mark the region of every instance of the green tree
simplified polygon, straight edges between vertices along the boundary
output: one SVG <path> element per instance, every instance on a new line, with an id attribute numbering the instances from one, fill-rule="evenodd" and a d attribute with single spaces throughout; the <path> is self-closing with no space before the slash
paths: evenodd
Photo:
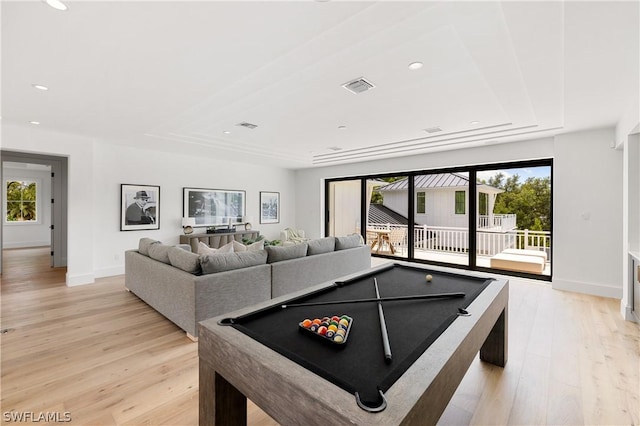
<path id="1" fill-rule="evenodd" d="M 533 178 L 528 178 L 524 183 L 520 183 L 520 176 L 516 174 L 510 177 L 505 178 L 504 174 L 499 173 L 490 178 L 488 182 L 482 182 L 504 190 L 504 192 L 497 195 L 494 211 L 495 214 L 517 214 L 517 228 L 522 229 L 545 231 L 550 231 L 551 182 L 549 177 Z"/>

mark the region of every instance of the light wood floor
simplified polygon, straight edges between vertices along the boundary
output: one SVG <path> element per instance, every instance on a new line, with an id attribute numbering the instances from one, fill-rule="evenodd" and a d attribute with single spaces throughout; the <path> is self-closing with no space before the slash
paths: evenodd
<path id="1" fill-rule="evenodd" d="M 175 326 L 124 289 L 124 278 L 120 276 L 98 280 L 97 284 L 67 288 L 64 283 L 65 270 L 48 268 L 48 249 L 5 250 L 1 290 L 1 328 L 10 330 L 1 336 L 1 422 L 6 423 L 4 412 L 70 412 L 73 424 L 84 425 L 95 424 L 196 425 L 198 421 L 198 370 L 197 343 L 193 343 Z M 553 290 L 548 285 L 512 279 L 509 326 L 509 361 L 505 369 L 474 361 L 440 421 L 444 425 L 491 424 L 536 425 L 548 424 L 559 425 L 597 424 L 602 425 L 640 425 L 640 326 L 623 321 L 619 314 L 619 301 Z M 275 425 L 274 421 L 250 403 L 249 425 Z"/>

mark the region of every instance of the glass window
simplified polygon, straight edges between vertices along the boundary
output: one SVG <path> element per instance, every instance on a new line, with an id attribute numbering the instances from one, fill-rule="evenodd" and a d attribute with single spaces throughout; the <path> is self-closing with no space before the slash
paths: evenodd
<path id="1" fill-rule="evenodd" d="M 424 214 L 426 213 L 426 209 L 425 192 L 417 192 L 417 199 L 416 206 L 417 210 L 415 211 L 419 214 Z"/>
<path id="2" fill-rule="evenodd" d="M 464 214 L 466 213 L 465 192 L 466 191 L 455 191 L 455 214 Z"/>
<path id="3" fill-rule="evenodd" d="M 35 181 L 18 181 L 8 180 L 6 183 L 6 214 L 5 218 L 6 222 L 37 222 L 37 210 L 36 206 L 37 196 L 37 186 Z"/>

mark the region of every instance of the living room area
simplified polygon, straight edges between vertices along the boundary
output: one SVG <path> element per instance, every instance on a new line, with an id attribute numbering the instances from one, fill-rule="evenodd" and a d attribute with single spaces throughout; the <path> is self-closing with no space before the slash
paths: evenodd
<path id="1" fill-rule="evenodd" d="M 12 245 L 29 225 L 6 224 L 2 225 L 2 422 L 15 422 L 44 413 L 78 424 L 198 424 L 200 407 L 199 340 L 146 299 L 127 291 L 126 258 L 144 238 L 175 247 L 195 236 L 209 240 L 208 228 L 235 226 L 237 231 L 258 233 L 268 241 L 279 240 L 284 229 L 303 230 L 309 240 L 348 236 L 331 230 L 332 209 L 326 193 L 330 182 L 408 175 L 407 189 L 418 176 L 515 164 L 548 164 L 553 189 L 549 204 L 552 249 L 542 280 L 476 263 L 467 242 L 462 265 L 413 256 L 419 267 L 509 280 L 509 361 L 503 369 L 475 357 L 437 423 L 443 424 L 640 424 L 640 333 L 633 290 L 635 263 L 640 265 L 640 187 L 638 2 L 521 2 L 486 2 L 474 6 L 458 2 L 308 2 L 190 2 L 127 2 L 109 3 L 70 2 L 68 11 L 57 11 L 42 2 L 2 2 L 3 47 L 2 161 L 14 164 L 12 173 L 2 167 L 5 206 L 8 180 L 30 180 L 16 173 L 16 164 L 32 164 L 37 156 L 61 162 L 63 211 L 42 218 L 65 238 L 51 241 L 60 260 L 52 259 L 51 246 L 41 241 Z M 213 223 L 198 222 L 189 208 L 189 192 L 242 194 L 242 208 Z M 410 258 L 407 243 L 400 255 L 376 253 L 367 231 L 366 191 L 345 222 L 367 242 L 366 260 L 373 268 Z M 142 197 L 156 208 L 149 223 L 127 222 L 126 208 Z M 271 425 L 279 422 L 248 399 L 248 425 Z M 406 219 L 428 216 L 431 198 L 413 198 Z M 341 85 L 359 76 L 376 86 L 355 94 Z M 235 39 L 233 61 L 223 64 L 229 49 L 217 41 Z M 132 18 L 119 35 L 111 29 L 123 14 Z M 264 260 L 270 287 L 267 299 L 272 298 L 274 264 Z M 463 211 L 480 215 L 481 207 L 468 197 Z M 33 34 L 33 28 L 52 28 L 49 41 Z M 45 202 L 54 197 L 54 186 L 37 196 Z M 346 276 L 328 263 L 317 267 Z M 277 205 L 277 213 L 262 211 L 265 204 Z M 292 274 L 286 281 L 308 284 Z M 464 190 L 452 183 L 450 195 Z M 407 67 L 420 59 L 423 68 Z M 43 167 L 40 178 L 54 170 Z"/>

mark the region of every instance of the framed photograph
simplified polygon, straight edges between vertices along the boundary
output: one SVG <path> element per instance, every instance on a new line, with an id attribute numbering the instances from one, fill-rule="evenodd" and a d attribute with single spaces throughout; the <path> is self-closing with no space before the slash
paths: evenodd
<path id="1" fill-rule="evenodd" d="M 121 208 L 120 231 L 150 230 L 155 230 L 159 229 L 160 211 L 160 186 L 142 185 L 121 184 Z"/>
<path id="2" fill-rule="evenodd" d="M 243 215 L 245 217 L 245 204 L 246 200 L 245 191 L 204 189 L 200 188 L 183 188 L 183 217 L 195 218 L 196 227 L 203 227 L 241 223 Z"/>
<path id="3" fill-rule="evenodd" d="M 275 223 L 279 223 L 279 216 L 280 204 L 279 200 L 280 196 L 279 192 L 260 192 L 260 223 L 263 224 Z"/>

